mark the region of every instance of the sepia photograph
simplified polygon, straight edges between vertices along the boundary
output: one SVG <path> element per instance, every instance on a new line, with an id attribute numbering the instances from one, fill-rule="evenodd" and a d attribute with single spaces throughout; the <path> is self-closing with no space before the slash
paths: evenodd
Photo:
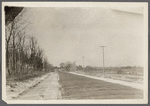
<path id="1" fill-rule="evenodd" d="M 105 2 L 107 3 L 99 2 L 3 2 L 2 5 L 2 99 L 7 103 L 11 104 L 15 103 L 32 104 L 105 104 L 148 104 L 148 3 L 144 2 L 127 2 L 117 3 Z"/>

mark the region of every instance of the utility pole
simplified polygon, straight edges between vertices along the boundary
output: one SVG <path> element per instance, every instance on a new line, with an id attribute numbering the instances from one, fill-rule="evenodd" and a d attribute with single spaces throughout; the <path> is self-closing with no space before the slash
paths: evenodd
<path id="1" fill-rule="evenodd" d="M 103 59 L 103 75 L 105 74 L 105 70 L 104 67 L 105 69 L 104 62 L 104 47 L 107 47 L 105 46 L 99 46 L 102 47 Z"/>
<path id="2" fill-rule="evenodd" d="M 83 72 L 84 70 L 84 56 L 82 57 L 83 59 Z"/>

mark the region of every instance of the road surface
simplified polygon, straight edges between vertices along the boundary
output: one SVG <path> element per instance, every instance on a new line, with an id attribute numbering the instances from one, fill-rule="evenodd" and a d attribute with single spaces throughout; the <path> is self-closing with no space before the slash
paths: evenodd
<path id="1" fill-rule="evenodd" d="M 72 100 L 81 99 L 142 99 L 143 97 L 143 91 L 138 89 L 133 88 L 126 86 L 121 85 L 108 82 L 100 80 L 89 78 L 82 76 L 75 75 L 70 73 L 63 72 L 59 72 L 59 82 L 62 88 L 62 98 L 65 99 L 74 99 Z"/>
<path id="2" fill-rule="evenodd" d="M 58 71 L 54 71 L 56 72 L 52 72 L 50 76 L 49 76 L 44 80 L 36 86 L 28 90 L 24 93 L 15 99 L 20 100 L 47 100 L 66 99 L 64 100 L 70 99 L 74 100 L 81 99 L 142 99 L 143 97 L 143 91 L 141 90 L 129 87 L 104 81 L 90 78 L 83 76 L 76 75 L 69 73 Z"/>

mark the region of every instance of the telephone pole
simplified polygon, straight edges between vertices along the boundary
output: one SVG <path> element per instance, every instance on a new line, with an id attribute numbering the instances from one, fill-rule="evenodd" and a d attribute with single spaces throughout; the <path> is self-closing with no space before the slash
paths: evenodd
<path id="1" fill-rule="evenodd" d="M 82 57 L 83 59 L 83 72 L 84 70 L 84 56 Z"/>
<path id="2" fill-rule="evenodd" d="M 105 70 L 104 61 L 104 47 L 107 47 L 105 46 L 99 46 L 102 47 L 103 59 L 103 76 L 105 74 Z"/>

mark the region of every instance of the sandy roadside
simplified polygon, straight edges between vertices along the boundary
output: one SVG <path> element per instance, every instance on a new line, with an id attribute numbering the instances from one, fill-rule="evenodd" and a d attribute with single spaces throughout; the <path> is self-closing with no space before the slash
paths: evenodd
<path id="1" fill-rule="evenodd" d="M 42 77 L 35 78 L 31 80 L 31 79 L 25 82 L 20 82 L 16 84 L 18 85 L 14 87 L 16 88 L 8 87 L 7 85 L 7 100 L 51 100 L 52 98 L 52 100 L 56 99 L 54 100 L 60 99 L 62 98 L 61 93 L 61 86 L 59 84 L 59 76 L 57 71 L 49 73 L 47 75 L 43 75 Z"/>
<path id="2" fill-rule="evenodd" d="M 9 100 L 13 99 L 17 97 L 25 92 L 29 89 L 31 89 L 31 88 L 36 86 L 40 83 L 46 78 L 52 74 L 50 73 L 47 74 L 40 77 L 32 78 L 28 80 L 20 82 L 13 82 L 13 84 L 7 85 L 6 86 L 6 99 Z"/>

